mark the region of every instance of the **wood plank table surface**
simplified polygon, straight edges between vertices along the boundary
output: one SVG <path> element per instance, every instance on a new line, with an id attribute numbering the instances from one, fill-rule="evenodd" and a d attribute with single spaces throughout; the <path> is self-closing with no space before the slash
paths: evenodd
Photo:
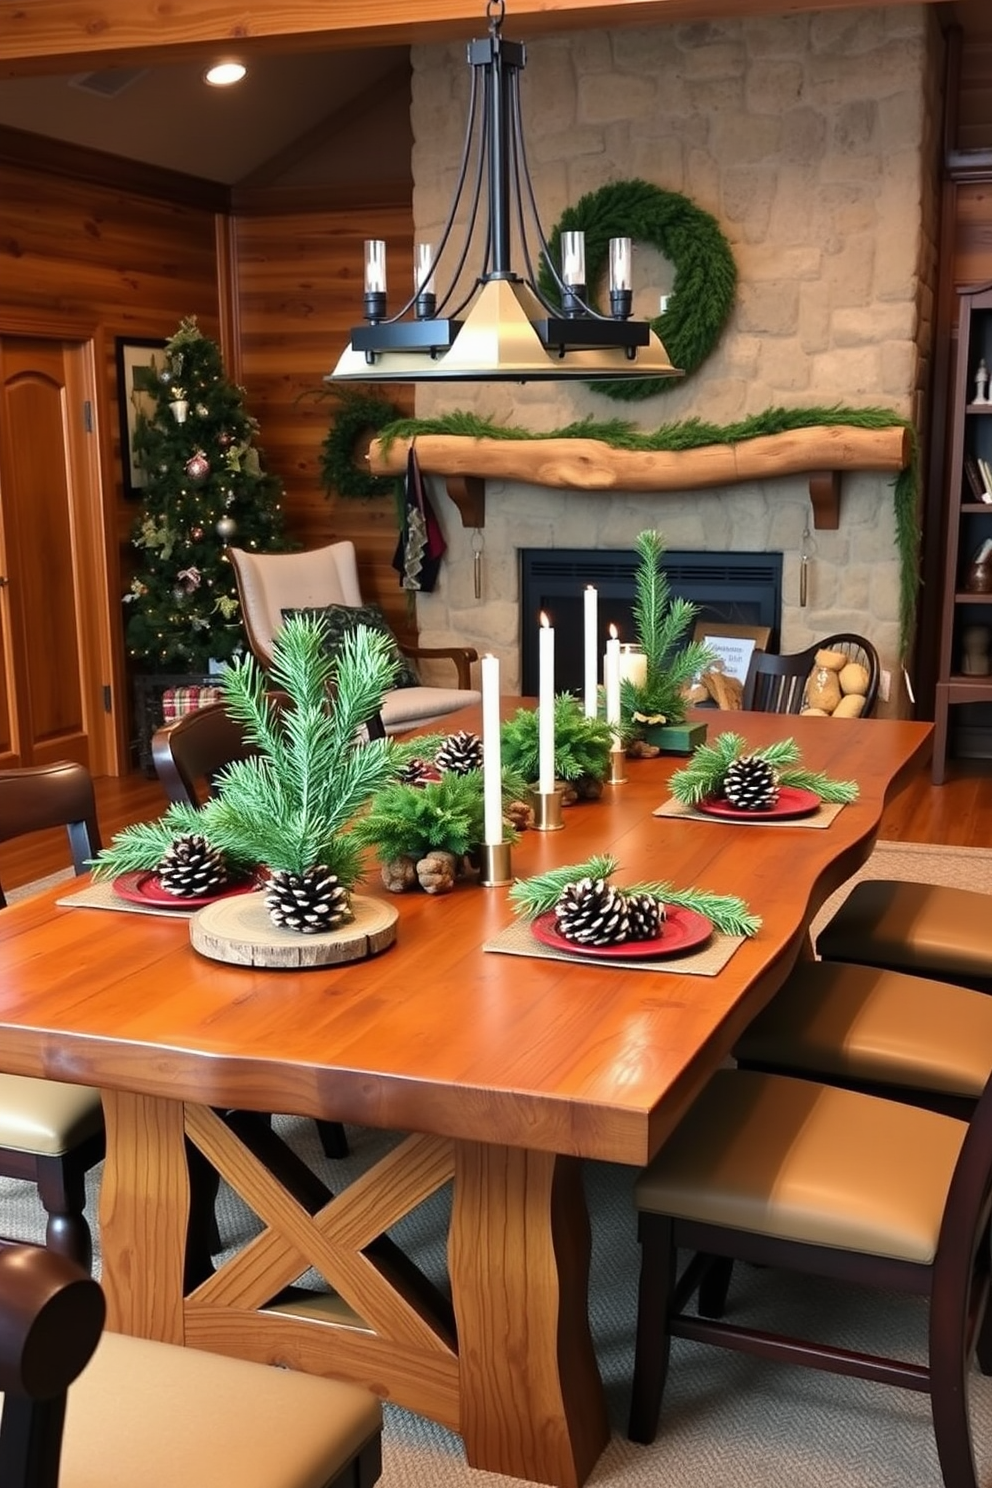
<path id="1" fill-rule="evenodd" d="M 804 765 L 858 781 L 862 794 L 824 829 L 676 820 L 655 816 L 678 758 L 629 762 L 627 783 L 606 788 L 603 800 L 567 808 L 560 832 L 526 832 L 512 855 L 518 878 L 610 850 L 619 858 L 618 883 L 660 879 L 743 897 L 765 923 L 717 975 L 696 976 L 488 953 L 481 946 L 513 921 L 506 890 L 461 884 L 452 894 L 388 896 L 372 877 L 362 891 L 388 898 L 400 912 L 397 943 L 374 960 L 336 968 L 279 972 L 221 964 L 193 951 L 186 920 L 56 905 L 57 890 L 19 903 L 0 914 L 0 1069 L 94 1084 L 104 1091 L 108 1145 L 100 1212 L 104 1283 L 112 1328 L 364 1381 L 389 1398 L 461 1432 L 470 1466 L 570 1488 L 585 1481 L 609 1436 L 605 1404 L 587 1322 L 589 1227 L 580 1178 L 581 1159 L 645 1164 L 803 951 L 811 914 L 870 853 L 885 801 L 928 755 L 930 724 L 709 713 L 710 737 L 731 726 L 755 747 L 792 735 L 801 746 Z M 264 1123 L 224 1118 L 228 1112 L 278 1112 L 328 1118 L 406 1134 L 377 1166 L 335 1194 L 280 1154 Z M 221 1267 L 191 1274 L 183 1259 L 191 1203 L 187 1141 L 231 1183 L 263 1221 L 263 1232 Z M 453 1178 L 449 1260 L 451 1302 L 418 1273 L 383 1232 Z M 271 1305 L 312 1264 L 347 1304 Z"/>

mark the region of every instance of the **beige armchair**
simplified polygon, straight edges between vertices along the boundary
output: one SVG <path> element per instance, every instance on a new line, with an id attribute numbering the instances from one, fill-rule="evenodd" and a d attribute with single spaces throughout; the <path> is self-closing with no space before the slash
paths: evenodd
<path id="1" fill-rule="evenodd" d="M 271 665 L 274 638 L 283 624 L 283 609 L 319 608 L 330 605 L 363 606 L 354 544 L 343 540 L 314 550 L 291 554 L 256 553 L 234 548 L 227 550 L 235 573 L 249 645 L 260 664 L 267 669 Z M 385 695 L 381 712 L 386 733 L 391 734 L 433 724 L 462 708 L 481 701 L 481 694 L 471 688 L 470 664 L 479 658 L 471 647 L 433 648 L 400 646 L 405 655 L 414 659 L 447 659 L 456 667 L 457 687 L 411 686 L 396 688 Z"/>

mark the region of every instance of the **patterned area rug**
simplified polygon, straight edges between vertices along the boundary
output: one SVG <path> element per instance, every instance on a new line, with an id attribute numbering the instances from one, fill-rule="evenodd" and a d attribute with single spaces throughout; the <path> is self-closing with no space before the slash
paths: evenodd
<path id="1" fill-rule="evenodd" d="M 761 1484 L 763 1488 L 823 1488 L 824 1483 L 862 1488 L 938 1488 L 941 1482 L 926 1396 L 869 1383 L 789 1368 L 675 1341 L 660 1435 L 650 1448 L 626 1441 L 638 1257 L 631 1194 L 634 1170 L 614 1165 L 589 1163 L 585 1177 L 594 1230 L 590 1317 L 614 1433 L 590 1480 L 592 1488 L 740 1488 L 740 1484 Z M 911 1360 L 925 1357 L 924 1308 L 917 1299 L 852 1293 L 827 1283 L 791 1280 L 778 1273 L 738 1267 L 732 1298 L 735 1315 L 744 1318 L 760 1307 L 765 1324 L 774 1328 L 776 1311 L 792 1327 L 827 1328 L 834 1341 L 875 1352 L 894 1351 Z M 406 1411 L 387 1406 L 382 1488 L 510 1488 L 519 1481 L 467 1468 L 460 1438 Z M 937 882 L 992 893 L 992 851 L 880 843 L 859 875 Z M 389 1135 L 350 1128 L 352 1155 L 344 1164 L 324 1160 L 311 1122 L 279 1117 L 278 1127 L 306 1159 L 336 1187 L 381 1154 Z M 443 1282 L 447 1210 L 443 1195 L 408 1218 L 394 1236 L 432 1276 Z M 37 1201 L 30 1185 L 0 1179 L 0 1233 L 38 1240 L 42 1232 Z M 972 1374 L 971 1409 L 980 1483 L 992 1481 L 992 1381 Z M 217 1209 L 221 1234 L 232 1247 L 255 1232 L 254 1217 L 226 1190 Z M 94 1228 L 99 1175 L 92 1175 L 89 1210 Z M 851 887 L 845 884 L 817 919 L 833 912 Z"/>

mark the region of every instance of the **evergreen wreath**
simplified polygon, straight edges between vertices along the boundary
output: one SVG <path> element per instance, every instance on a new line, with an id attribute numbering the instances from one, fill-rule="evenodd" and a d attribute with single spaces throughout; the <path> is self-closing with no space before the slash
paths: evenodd
<path id="1" fill-rule="evenodd" d="M 364 498 L 395 493 L 397 485 L 396 477 L 378 477 L 371 474 L 366 463 L 365 467 L 355 462 L 355 451 L 359 438 L 370 433 L 375 435 L 399 417 L 400 410 L 383 398 L 355 391 L 334 389 L 335 395 L 341 402 L 321 447 L 321 482 L 327 491 L 351 498 Z"/>
<path id="2" fill-rule="evenodd" d="M 737 896 L 717 895 L 699 888 L 678 889 L 670 882 L 658 881 L 631 885 L 624 888 L 625 895 L 645 894 L 659 900 L 665 905 L 690 909 L 708 918 L 717 930 L 727 935 L 753 937 L 762 925 L 761 917 L 751 913 L 744 900 Z M 563 867 L 523 880 L 516 880 L 509 891 L 509 901 L 515 914 L 531 920 L 553 909 L 566 885 L 585 878 L 609 880 L 619 867 L 616 857 L 607 854 L 594 856 L 586 862 Z"/>
<path id="3" fill-rule="evenodd" d="M 779 784 L 811 791 L 823 801 L 834 803 L 847 803 L 857 799 L 859 792 L 856 782 L 834 780 L 822 772 L 812 771 L 801 765 L 801 750 L 792 737 L 760 749 L 751 749 L 741 735 L 729 731 L 721 734 L 711 742 L 698 746 L 686 766 L 674 772 L 669 781 L 672 796 L 684 805 L 696 807 L 701 801 L 720 796 L 723 780 L 730 765 L 743 756 L 764 760 L 773 768 Z"/>
<path id="4" fill-rule="evenodd" d="M 716 346 L 734 304 L 738 273 L 732 251 L 715 218 L 681 194 L 659 188 L 639 178 L 611 183 L 582 197 L 574 207 L 567 208 L 549 236 L 549 250 L 554 263 L 560 263 L 560 243 L 562 231 L 584 231 L 589 304 L 598 309 L 593 296 L 606 271 L 610 238 L 623 236 L 651 244 L 674 265 L 674 280 L 666 312 L 649 323 L 663 342 L 673 364 L 685 377 L 590 382 L 590 388 L 616 400 L 633 401 L 668 392 L 694 373 Z M 546 263 L 542 263 L 538 287 L 554 303 L 560 303 L 560 292 Z"/>

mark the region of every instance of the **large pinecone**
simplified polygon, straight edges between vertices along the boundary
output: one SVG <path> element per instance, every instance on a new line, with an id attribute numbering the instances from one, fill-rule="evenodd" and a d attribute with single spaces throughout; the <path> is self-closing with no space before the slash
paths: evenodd
<path id="1" fill-rule="evenodd" d="M 747 811 L 760 811 L 769 809 L 776 804 L 779 794 L 777 776 L 773 767 L 762 757 L 744 755 L 731 762 L 723 776 L 722 793 L 727 802 L 737 809 Z"/>
<path id="2" fill-rule="evenodd" d="M 177 897 L 205 897 L 217 892 L 227 884 L 229 877 L 223 854 L 211 846 L 202 834 L 189 834 L 176 837 L 156 867 L 155 873 L 161 887 L 166 892 Z"/>
<path id="3" fill-rule="evenodd" d="M 645 893 L 627 893 L 626 899 L 630 940 L 643 941 L 656 939 L 661 933 L 665 917 L 665 908 L 663 903 L 651 894 Z"/>
<path id="4" fill-rule="evenodd" d="M 279 927 L 307 934 L 327 932 L 349 922 L 354 918 L 347 890 L 326 866 L 319 865 L 299 874 L 279 869 L 271 874 L 265 900 L 271 919 Z"/>
<path id="5" fill-rule="evenodd" d="M 435 764 L 439 770 L 459 774 L 465 774 L 473 770 L 481 770 L 483 762 L 483 749 L 482 742 L 478 735 L 467 731 L 459 731 L 448 736 L 439 747 L 435 756 Z"/>
<path id="6" fill-rule="evenodd" d="M 625 895 L 605 879 L 585 877 L 564 887 L 555 906 L 555 913 L 558 932 L 566 939 L 581 945 L 606 946 L 620 944 L 629 938 L 629 918 Z"/>

